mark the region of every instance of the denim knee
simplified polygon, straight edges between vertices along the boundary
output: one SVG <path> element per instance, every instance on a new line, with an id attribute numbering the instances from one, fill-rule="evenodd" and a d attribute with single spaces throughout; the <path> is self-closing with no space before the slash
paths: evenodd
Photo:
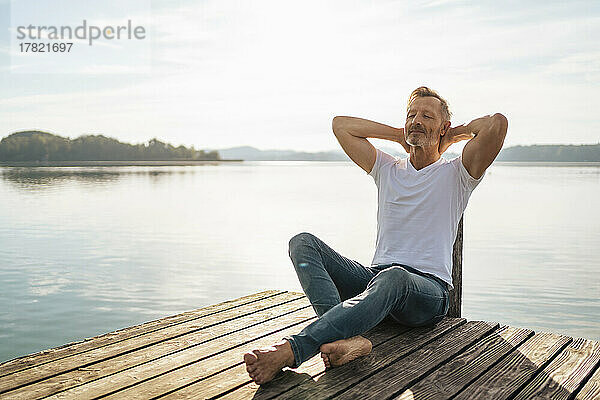
<path id="1" fill-rule="evenodd" d="M 294 254 L 296 249 L 299 244 L 311 243 L 313 239 L 317 238 L 313 234 L 306 232 L 302 232 L 295 235 L 289 240 L 288 249 L 288 253 L 290 257 Z"/>

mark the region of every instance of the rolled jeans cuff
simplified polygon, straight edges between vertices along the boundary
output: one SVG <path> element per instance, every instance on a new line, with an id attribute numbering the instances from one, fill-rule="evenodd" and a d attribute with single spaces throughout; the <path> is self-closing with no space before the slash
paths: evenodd
<path id="1" fill-rule="evenodd" d="M 294 358 L 294 365 L 290 368 L 294 369 L 299 367 L 298 362 L 300 358 L 299 353 L 297 346 L 297 345 L 294 340 L 291 336 L 285 336 L 283 339 L 288 341 L 290 344 L 293 352 Z"/>

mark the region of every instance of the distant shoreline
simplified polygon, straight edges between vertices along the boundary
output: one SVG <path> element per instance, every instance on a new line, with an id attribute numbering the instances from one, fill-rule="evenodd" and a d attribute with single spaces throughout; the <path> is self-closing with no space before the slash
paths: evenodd
<path id="1" fill-rule="evenodd" d="M 216 164 L 224 162 L 242 162 L 242 159 L 224 159 L 220 160 L 166 160 L 128 161 L 125 160 L 121 161 L 18 161 L 10 161 L 0 162 L 0 166 L 5 167 L 75 167 L 98 166 L 188 166 L 212 164 Z"/>
<path id="2" fill-rule="evenodd" d="M 250 163 L 261 162 L 309 162 L 354 163 L 350 160 L 254 160 L 232 159 L 226 159 L 222 160 L 165 160 L 159 161 L 155 160 L 139 161 L 55 161 L 38 162 L 36 161 L 6 162 L 0 162 L 0 167 L 94 167 L 137 166 L 185 166 L 214 165 L 225 162 L 246 162 Z M 543 165 L 548 166 L 599 166 L 600 162 L 596 161 L 496 161 L 491 165 L 516 166 L 539 166 Z"/>

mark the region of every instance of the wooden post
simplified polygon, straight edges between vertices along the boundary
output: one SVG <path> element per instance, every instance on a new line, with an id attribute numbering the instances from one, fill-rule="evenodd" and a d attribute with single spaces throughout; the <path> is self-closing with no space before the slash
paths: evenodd
<path id="1" fill-rule="evenodd" d="M 447 316 L 453 318 L 461 318 L 462 284 L 462 259 L 463 237 L 463 215 L 458 225 L 458 229 L 456 239 L 453 247 L 452 264 L 452 277 L 454 289 L 449 290 L 449 298 L 450 302 Z"/>

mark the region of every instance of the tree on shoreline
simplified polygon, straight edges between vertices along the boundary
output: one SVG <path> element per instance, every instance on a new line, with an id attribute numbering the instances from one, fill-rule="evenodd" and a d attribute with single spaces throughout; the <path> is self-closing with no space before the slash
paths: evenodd
<path id="1" fill-rule="evenodd" d="M 0 141 L 0 161 L 154 161 L 177 160 L 221 160 L 217 151 L 208 152 L 182 146 L 175 147 L 170 144 L 162 142 L 155 138 L 144 144 L 134 144 L 124 143 L 112 138 L 101 135 L 87 135 L 72 139 L 67 138 L 41 131 L 24 131 L 11 134 Z"/>

